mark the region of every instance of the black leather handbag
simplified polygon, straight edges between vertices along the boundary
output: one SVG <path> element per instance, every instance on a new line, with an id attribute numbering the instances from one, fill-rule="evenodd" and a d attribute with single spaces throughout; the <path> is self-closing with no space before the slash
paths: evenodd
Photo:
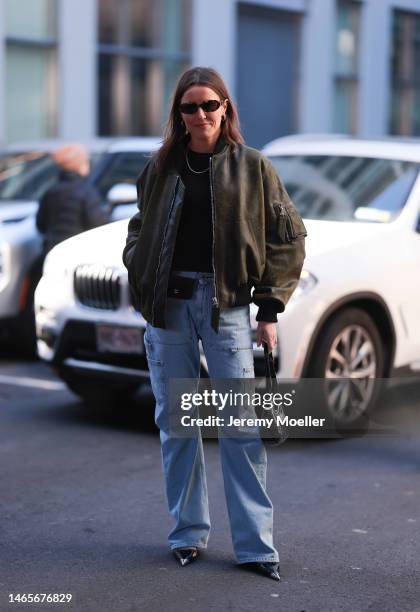
<path id="1" fill-rule="evenodd" d="M 188 277 L 184 277 L 179 275 L 172 274 L 169 279 L 168 285 L 167 296 L 172 298 L 183 299 L 191 299 L 194 291 L 197 285 L 197 279 Z"/>
<path id="2" fill-rule="evenodd" d="M 262 410 L 265 418 L 274 419 L 270 427 L 266 426 L 260 427 L 260 431 L 261 437 L 266 444 L 272 446 L 276 446 L 285 442 L 288 437 L 288 429 L 286 424 L 281 424 L 279 420 L 286 416 L 281 405 L 273 403 L 271 408 Z M 263 342 L 264 350 L 265 374 L 266 382 L 265 393 L 270 393 L 272 394 L 280 392 L 279 386 L 276 374 L 275 366 L 272 352 L 268 352 L 268 348 L 267 343 Z"/>

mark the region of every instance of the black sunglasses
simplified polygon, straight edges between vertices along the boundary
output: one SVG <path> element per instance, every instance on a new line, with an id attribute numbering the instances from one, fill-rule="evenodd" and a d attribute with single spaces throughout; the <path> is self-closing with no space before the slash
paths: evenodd
<path id="1" fill-rule="evenodd" d="M 197 112 L 198 108 L 202 108 L 204 112 L 213 112 L 217 110 L 221 106 L 221 102 L 217 100 L 207 100 L 200 104 L 194 103 L 184 103 L 180 104 L 179 108 L 181 113 L 186 114 L 193 114 Z"/>

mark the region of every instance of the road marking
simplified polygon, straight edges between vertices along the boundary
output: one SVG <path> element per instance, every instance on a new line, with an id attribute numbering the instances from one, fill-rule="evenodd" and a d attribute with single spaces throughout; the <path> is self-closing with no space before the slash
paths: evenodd
<path id="1" fill-rule="evenodd" d="M 20 386 L 38 388 L 46 390 L 63 390 L 68 388 L 65 383 L 57 381 L 50 381 L 45 379 L 26 377 L 20 377 L 4 375 L 0 375 L 0 383 L 13 385 Z"/>

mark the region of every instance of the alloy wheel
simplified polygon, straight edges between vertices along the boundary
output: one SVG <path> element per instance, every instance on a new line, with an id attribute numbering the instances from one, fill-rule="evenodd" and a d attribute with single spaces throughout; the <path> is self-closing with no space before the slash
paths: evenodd
<path id="1" fill-rule="evenodd" d="M 339 332 L 332 342 L 326 362 L 325 373 L 326 392 L 328 407 L 334 419 L 342 423 L 350 423 L 358 418 L 367 408 L 374 390 L 377 367 L 377 358 L 374 343 L 368 331 L 360 325 L 354 324 L 345 327 Z"/>

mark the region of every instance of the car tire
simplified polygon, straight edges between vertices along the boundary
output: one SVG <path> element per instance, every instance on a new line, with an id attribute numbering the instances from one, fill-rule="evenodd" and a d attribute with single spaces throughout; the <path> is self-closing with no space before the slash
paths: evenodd
<path id="1" fill-rule="evenodd" d="M 31 305 L 23 312 L 21 317 L 19 320 L 19 324 L 17 332 L 19 338 L 18 342 L 20 349 L 20 353 L 26 357 L 34 359 L 37 358 L 37 343 L 36 332 L 35 315 L 33 303 L 33 292 L 30 297 Z"/>
<path id="2" fill-rule="evenodd" d="M 142 379 L 137 383 L 111 383 L 102 379 L 94 379 L 59 368 L 55 368 L 56 373 L 67 386 L 69 390 L 83 400 L 84 408 L 91 414 L 97 416 L 108 416 L 119 419 L 127 419 L 131 426 L 140 425 L 142 429 L 153 431 L 157 429 L 154 421 L 155 403 L 148 379 Z"/>
<path id="3" fill-rule="evenodd" d="M 132 401 L 138 389 L 139 384 L 113 384 L 101 379 L 94 380 L 81 376 L 60 373 L 60 377 L 66 384 L 69 390 L 78 396 L 88 405 L 95 408 L 112 408 L 127 404 Z"/>
<path id="4" fill-rule="evenodd" d="M 367 431 L 372 413 L 382 392 L 385 361 L 384 347 L 377 327 L 370 315 L 360 308 L 350 307 L 342 310 L 333 315 L 321 332 L 315 344 L 307 374 L 308 378 L 325 379 L 322 402 L 334 424 L 336 432 L 345 436 L 362 434 Z"/>
<path id="5" fill-rule="evenodd" d="M 25 306 L 17 320 L 16 332 L 17 342 L 20 354 L 26 357 L 34 359 L 38 358 L 37 349 L 36 324 L 35 317 L 34 294 L 42 275 L 43 257 L 41 254 L 34 262 L 31 269 L 28 273 L 29 285 L 26 297 Z"/>
<path id="6" fill-rule="evenodd" d="M 37 348 L 36 327 L 34 305 L 34 293 L 39 279 L 35 278 L 31 278 L 24 308 L 14 322 L 12 328 L 12 334 L 10 334 L 10 338 L 12 345 L 19 356 L 31 359 L 38 359 Z"/>

